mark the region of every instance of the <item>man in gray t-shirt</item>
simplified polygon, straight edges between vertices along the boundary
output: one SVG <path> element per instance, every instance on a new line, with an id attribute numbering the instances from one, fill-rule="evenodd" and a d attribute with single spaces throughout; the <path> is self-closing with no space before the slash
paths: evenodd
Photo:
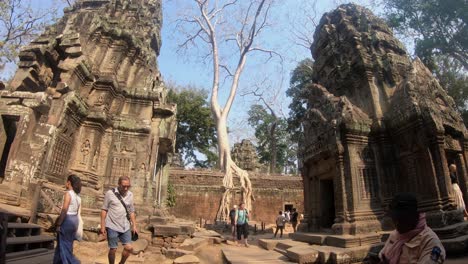
<path id="1" fill-rule="evenodd" d="M 118 187 L 108 190 L 105 195 L 101 213 L 101 233 L 108 236 L 107 237 L 109 248 L 108 259 L 110 264 L 114 264 L 115 260 L 115 255 L 118 245 L 119 239 L 124 247 L 121 260 L 119 263 L 124 263 L 129 256 L 133 249 L 131 243 L 132 233 L 137 233 L 135 213 L 133 198 L 133 193 L 129 191 L 130 186 L 130 179 L 126 176 L 121 176 L 118 181 Z M 120 197 L 125 204 L 125 208 L 119 198 Z M 127 217 L 127 210 L 129 215 Z"/>

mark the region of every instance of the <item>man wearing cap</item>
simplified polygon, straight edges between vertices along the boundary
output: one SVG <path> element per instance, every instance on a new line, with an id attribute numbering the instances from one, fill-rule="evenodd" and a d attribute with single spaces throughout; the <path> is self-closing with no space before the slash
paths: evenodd
<path id="1" fill-rule="evenodd" d="M 390 235 L 379 255 L 381 263 L 388 264 L 423 263 L 443 263 L 445 259 L 445 251 L 438 237 L 426 223 L 425 213 L 418 213 L 418 203 L 415 195 L 411 193 L 399 193 L 394 196 L 389 206 L 389 216 L 391 217 L 396 229 Z"/>

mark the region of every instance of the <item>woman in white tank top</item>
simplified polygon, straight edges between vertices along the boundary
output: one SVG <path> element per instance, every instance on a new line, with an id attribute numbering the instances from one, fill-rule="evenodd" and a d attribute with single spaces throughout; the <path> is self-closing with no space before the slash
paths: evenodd
<path id="1" fill-rule="evenodd" d="M 62 207 L 60 215 L 57 219 L 56 223 L 57 241 L 57 245 L 54 256 L 53 264 L 68 263 L 72 264 L 81 262 L 73 255 L 73 244 L 77 230 L 79 221 L 78 213 L 80 212 L 81 200 L 79 196 L 81 189 L 81 181 L 79 177 L 73 174 L 68 176 L 66 186 L 67 191 L 64 194 Z"/>

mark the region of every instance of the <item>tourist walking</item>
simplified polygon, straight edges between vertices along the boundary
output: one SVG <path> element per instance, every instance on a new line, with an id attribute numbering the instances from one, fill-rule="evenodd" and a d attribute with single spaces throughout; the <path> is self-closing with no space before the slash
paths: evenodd
<path id="1" fill-rule="evenodd" d="M 279 214 L 276 219 L 276 230 L 274 236 L 275 239 L 279 229 L 280 231 L 280 238 L 282 238 L 284 227 L 287 220 L 286 219 L 282 211 L 279 211 Z"/>
<path id="2" fill-rule="evenodd" d="M 460 188 L 458 184 L 457 169 L 456 165 L 452 163 L 449 167 L 451 181 L 452 187 L 455 197 L 455 202 L 457 206 L 457 208 L 463 211 L 464 217 L 468 217 L 468 213 L 463 199 L 463 195 Z"/>
<path id="3" fill-rule="evenodd" d="M 248 241 L 248 225 L 249 213 L 247 209 L 245 207 L 245 203 L 241 202 L 243 203 L 240 203 L 239 208 L 238 208 L 235 220 L 237 233 L 237 240 L 240 241 L 243 239 L 243 244 L 247 247 L 249 247 Z"/>
<path id="4" fill-rule="evenodd" d="M 129 190 L 131 186 L 129 177 L 125 176 L 121 176 L 118 180 L 118 187 L 108 190 L 105 195 L 101 213 L 101 233 L 106 235 L 107 237 L 109 249 L 108 260 L 110 264 L 114 264 L 116 251 L 118 247 L 118 242 L 120 241 L 124 247 L 119 264 L 124 264 L 133 249 L 131 244 L 132 240 L 132 234 L 137 234 L 137 229 L 133 197 L 133 193 Z"/>
<path id="5" fill-rule="evenodd" d="M 79 195 L 81 191 L 81 181 L 79 177 L 73 174 L 68 176 L 66 184 L 66 191 L 63 197 L 63 201 L 60 214 L 55 224 L 57 236 L 57 244 L 54 255 L 53 264 L 70 264 L 81 263 L 73 254 L 73 243 L 75 239 L 79 223 L 79 216 L 81 204 L 81 199 Z"/>
<path id="6" fill-rule="evenodd" d="M 299 215 L 296 209 L 297 208 L 293 208 L 292 210 L 291 219 L 290 221 L 292 225 L 294 233 L 295 232 L 297 231 L 298 217 Z"/>
<path id="7" fill-rule="evenodd" d="M 237 205 L 233 205 L 233 207 L 230 211 L 229 213 L 231 228 L 231 232 L 233 241 L 236 241 L 236 224 L 235 220 L 237 212 Z"/>
<path id="8" fill-rule="evenodd" d="M 390 204 L 388 213 L 394 223 L 396 230 L 392 231 L 383 248 L 379 253 L 380 263 L 388 264 L 421 263 L 443 263 L 446 257 L 445 250 L 436 234 L 433 231 L 426 223 L 426 218 L 424 213 L 418 213 L 418 203 L 415 195 L 411 193 L 401 193 L 394 196 Z"/>

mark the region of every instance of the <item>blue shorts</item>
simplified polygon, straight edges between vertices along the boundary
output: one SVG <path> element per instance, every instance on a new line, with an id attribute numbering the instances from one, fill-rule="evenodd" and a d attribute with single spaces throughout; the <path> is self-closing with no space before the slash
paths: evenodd
<path id="1" fill-rule="evenodd" d="M 112 229 L 106 227 L 108 244 L 109 248 L 114 249 L 118 247 L 118 245 L 119 239 L 123 246 L 124 245 L 129 244 L 132 242 L 131 237 L 131 230 L 129 229 L 125 232 L 118 232 Z"/>

